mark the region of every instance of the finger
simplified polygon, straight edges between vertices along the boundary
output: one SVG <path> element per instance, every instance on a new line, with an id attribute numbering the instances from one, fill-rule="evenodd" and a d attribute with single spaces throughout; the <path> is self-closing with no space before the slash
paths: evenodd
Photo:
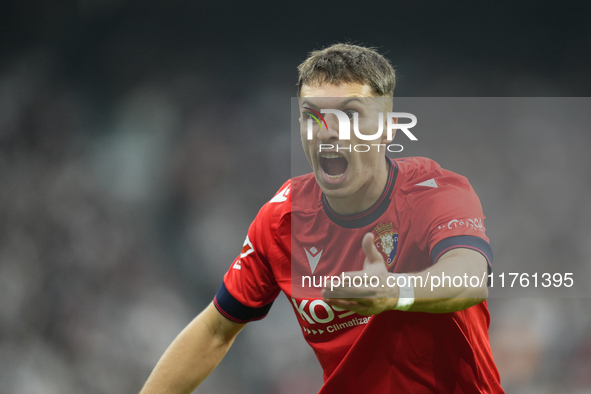
<path id="1" fill-rule="evenodd" d="M 366 292 L 352 293 L 332 291 L 322 292 L 321 296 L 327 298 L 344 299 L 354 300 L 363 299 L 370 299 L 377 298 L 377 294 L 374 292 Z"/>
<path id="2" fill-rule="evenodd" d="M 376 246 L 374 242 L 374 237 L 372 233 L 366 233 L 362 241 L 362 245 L 364 252 L 366 256 L 366 262 L 370 263 L 374 263 L 383 262 L 383 258 Z"/>
<path id="3" fill-rule="evenodd" d="M 363 288 L 333 288 L 335 289 L 324 288 L 322 291 L 322 296 L 329 298 L 372 298 L 376 296 L 377 290 L 373 289 Z"/>
<path id="4" fill-rule="evenodd" d="M 354 310 L 350 308 L 359 308 L 363 306 L 368 306 L 358 300 L 352 299 L 329 298 L 322 298 L 325 302 L 338 307 L 343 308 L 347 310 Z"/>
<path id="5" fill-rule="evenodd" d="M 323 302 L 324 301 L 330 305 L 340 308 L 348 310 L 351 310 L 348 308 L 351 308 L 359 304 L 355 301 L 346 300 L 333 298 L 323 298 Z"/>
<path id="6" fill-rule="evenodd" d="M 367 305 L 354 301 L 349 301 L 337 299 L 324 299 L 324 301 L 333 306 L 339 308 L 347 310 L 363 315 L 369 314 L 371 307 Z"/>
<path id="7" fill-rule="evenodd" d="M 332 297 L 323 297 L 323 299 L 328 300 L 333 300 L 341 302 L 341 301 L 349 303 L 352 305 L 372 305 L 376 302 L 374 298 L 337 298 L 330 296 Z"/>

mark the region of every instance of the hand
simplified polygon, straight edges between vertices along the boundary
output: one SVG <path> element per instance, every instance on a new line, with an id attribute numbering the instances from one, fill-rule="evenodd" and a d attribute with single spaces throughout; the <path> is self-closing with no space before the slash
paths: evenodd
<path id="1" fill-rule="evenodd" d="M 366 233 L 362 241 L 362 246 L 366 257 L 363 270 L 344 273 L 345 277 L 345 281 L 340 286 L 336 286 L 332 289 L 327 287 L 323 288 L 322 292 L 323 300 L 333 306 L 352 311 L 364 316 L 374 315 L 387 310 L 391 310 L 397 305 L 398 299 L 398 287 L 392 287 L 388 286 L 388 278 L 390 274 L 387 270 L 382 256 L 374 244 L 374 237 L 372 233 Z M 348 286 L 347 276 L 353 277 L 357 276 L 365 280 L 360 287 L 356 287 Z M 373 276 L 380 279 L 376 287 L 376 279 L 371 280 Z M 394 280 L 389 282 L 394 285 Z"/>

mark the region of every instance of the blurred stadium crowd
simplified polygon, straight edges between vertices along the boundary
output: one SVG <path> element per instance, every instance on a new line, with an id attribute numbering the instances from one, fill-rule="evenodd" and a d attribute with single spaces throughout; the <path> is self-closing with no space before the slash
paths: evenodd
<path id="1" fill-rule="evenodd" d="M 1 61 L 0 76 L 0 394 L 132 393 L 138 391 L 163 351 L 182 328 L 210 302 L 230 264 L 240 249 L 249 224 L 261 206 L 290 175 L 289 98 L 294 95 L 295 67 L 305 52 L 283 59 L 279 56 L 245 78 L 226 70 L 192 68 L 193 62 L 180 63 L 190 45 L 154 40 L 126 41 L 127 29 L 93 47 L 109 59 L 101 63 L 76 65 L 76 49 L 40 43 Z M 510 137 L 509 160 L 498 166 L 480 159 L 472 162 L 453 151 L 441 164 L 462 173 L 461 165 L 483 180 L 466 173 L 481 196 L 497 260 L 520 260 L 551 265 L 565 259 L 591 264 L 591 212 L 588 205 L 591 136 L 580 133 L 563 140 L 552 130 Z M 591 393 L 591 310 L 587 299 L 491 299 L 491 344 L 507 393 Z M 282 294 L 265 320 L 247 325 L 224 362 L 196 392 L 294 394 L 315 392 L 321 384 L 321 369 L 302 337 L 289 303 Z M 516 77 L 504 81 L 518 93 L 523 84 L 550 96 L 563 93 L 546 80 Z M 473 84 L 460 73 L 436 79 L 439 93 L 452 86 L 456 92 L 470 92 Z M 510 191 L 531 180 L 524 193 Z M 409 55 L 417 64 L 430 58 Z M 80 42 L 96 40 L 89 32 Z M 168 61 L 148 57 L 163 53 Z M 417 90 L 428 92 L 426 81 Z M 107 34 L 105 27 L 94 34 Z M 544 146 L 559 147 L 546 152 Z M 214 48 L 200 56 L 216 53 Z"/>
<path id="2" fill-rule="evenodd" d="M 265 123 L 253 118 L 249 107 L 229 100 L 212 104 L 208 95 L 198 95 L 193 103 L 182 97 L 201 90 L 189 81 L 167 84 L 143 83 L 106 111 L 96 108 L 83 92 L 52 79 L 52 64 L 44 54 L 33 54 L 12 64 L 1 76 L 0 193 L 0 333 L 1 382 L 6 392 L 97 393 L 135 392 L 169 342 L 213 297 L 225 271 L 241 247 L 249 223 L 259 206 L 289 175 L 289 133 L 283 132 L 285 144 L 278 144 L 279 122 L 273 130 L 261 131 L 256 128 Z M 276 158 L 260 151 L 263 146 L 251 136 L 258 132 L 268 148 L 276 144 Z M 274 103 L 251 103 L 272 112 Z M 259 371 L 260 379 L 267 378 L 265 370 Z M 233 116 L 224 113 L 226 108 L 232 108 Z"/>

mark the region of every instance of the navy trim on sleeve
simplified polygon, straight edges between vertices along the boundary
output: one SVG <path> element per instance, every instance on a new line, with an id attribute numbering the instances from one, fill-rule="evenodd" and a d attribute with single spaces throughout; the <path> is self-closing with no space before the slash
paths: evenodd
<path id="1" fill-rule="evenodd" d="M 460 236 L 455 236 L 444 239 L 437 243 L 433 248 L 431 252 L 431 258 L 432 264 L 435 264 L 442 255 L 448 251 L 457 248 L 465 248 L 474 250 L 482 254 L 486 259 L 488 263 L 488 274 L 490 275 L 492 271 L 492 264 L 493 256 L 492 249 L 489 244 L 483 239 L 476 236 L 464 235 Z M 487 282 L 487 285 L 490 286 L 490 277 Z"/>
<path id="2" fill-rule="evenodd" d="M 214 304 L 216 308 L 223 316 L 236 323 L 246 323 L 250 321 L 262 319 L 266 316 L 272 306 L 273 302 L 259 308 L 254 308 L 246 306 L 241 303 L 236 299 L 232 295 L 227 289 L 223 281 L 214 299 Z"/>

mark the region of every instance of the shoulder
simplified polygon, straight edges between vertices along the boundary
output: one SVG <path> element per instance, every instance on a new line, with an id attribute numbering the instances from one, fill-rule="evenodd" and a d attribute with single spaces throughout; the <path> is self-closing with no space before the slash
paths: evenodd
<path id="1" fill-rule="evenodd" d="M 263 205 L 257 216 L 262 216 L 266 219 L 276 223 L 280 222 L 294 211 L 308 210 L 315 205 L 314 200 L 320 201 L 320 190 L 313 174 L 311 173 L 290 179 L 283 184 L 269 201 Z M 300 196 L 314 196 L 319 198 L 300 198 Z"/>
<path id="2" fill-rule="evenodd" d="M 451 171 L 444 169 L 437 163 L 430 159 L 418 157 L 404 159 L 396 160 L 399 170 L 399 185 L 396 190 L 396 197 L 405 208 L 410 210 L 411 214 L 428 217 L 436 217 L 452 212 L 458 213 L 466 211 L 481 211 L 481 202 L 466 177 Z"/>
<path id="3" fill-rule="evenodd" d="M 439 195 L 455 191 L 461 193 L 474 192 L 467 178 L 454 172 L 444 169 L 434 160 L 422 157 L 410 157 L 394 160 L 398 167 L 398 182 L 399 180 L 398 194 L 411 199 L 428 195 Z"/>
<path id="4" fill-rule="evenodd" d="M 433 160 L 425 157 L 406 157 L 392 160 L 398 165 L 400 173 L 404 175 L 409 178 L 415 178 L 420 176 L 426 173 L 434 171 L 441 170 L 441 166 Z"/>

